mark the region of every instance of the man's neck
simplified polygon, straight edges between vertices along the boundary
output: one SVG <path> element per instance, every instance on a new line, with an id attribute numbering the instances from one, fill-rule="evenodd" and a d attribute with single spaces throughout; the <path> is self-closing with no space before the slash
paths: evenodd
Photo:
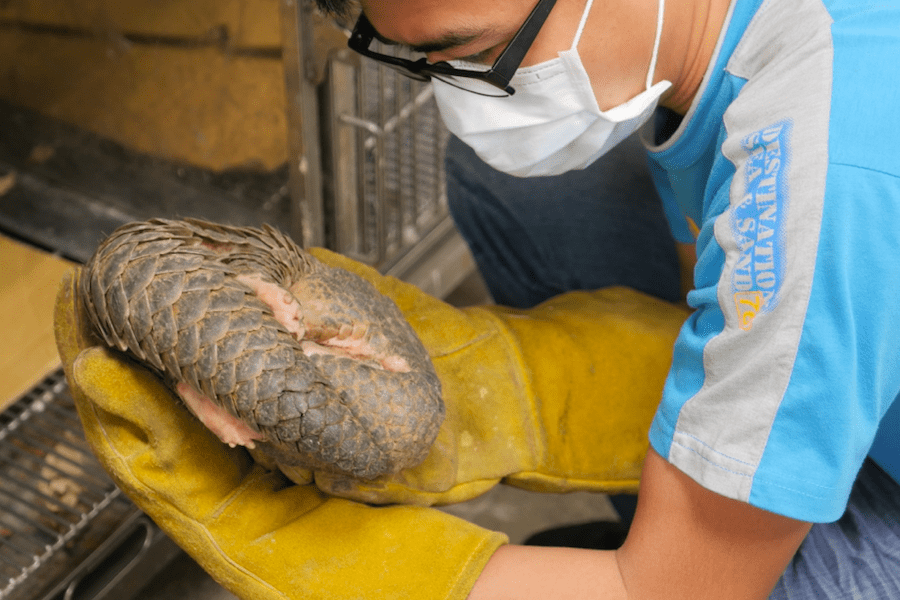
<path id="1" fill-rule="evenodd" d="M 704 76 L 707 71 L 726 20 L 731 0 L 678 0 L 668 2 L 666 6 L 666 21 L 660 54 L 657 80 L 666 79 L 674 83 L 662 100 L 660 104 L 682 115 L 686 114 L 699 90 Z"/>

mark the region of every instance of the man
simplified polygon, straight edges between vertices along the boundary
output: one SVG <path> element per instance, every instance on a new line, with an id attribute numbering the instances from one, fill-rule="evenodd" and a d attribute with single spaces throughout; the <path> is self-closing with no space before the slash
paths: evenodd
<path id="1" fill-rule="evenodd" d="M 900 120 L 889 106 L 900 100 L 900 90 L 882 70 L 894 70 L 886 48 L 900 49 L 900 3 L 780 2 L 710 0 L 658 2 L 561 0 L 553 7 L 510 82 L 510 97 L 486 97 L 460 73 L 423 70 L 433 77 L 437 100 L 448 126 L 492 167 L 517 176 L 551 176 L 588 166 L 648 119 L 658 100 L 655 122 L 641 132 L 678 242 L 697 241 L 700 260 L 689 301 L 696 311 L 680 337 L 663 404 L 655 420 L 634 530 L 617 557 L 563 554 L 559 566 L 545 550 L 502 548 L 490 562 L 472 597 L 564 596 L 561 579 L 580 586 L 577 597 L 604 597 L 610 585 L 636 597 L 765 598 L 814 522 L 835 521 L 843 512 L 853 479 L 898 388 L 897 347 L 879 347 L 895 309 L 873 299 L 882 295 L 868 287 L 874 277 L 885 294 L 900 278 L 894 258 L 900 238 L 892 232 L 873 236 L 868 225 L 900 215 L 900 169 L 888 146 L 875 148 L 900 133 Z M 539 280 L 549 270 L 530 243 L 567 230 L 538 224 L 551 213 L 564 223 L 575 192 L 567 192 L 565 176 L 554 181 L 559 191 L 532 222 L 493 217 L 504 202 L 532 209 L 547 193 L 547 182 L 504 180 L 453 143 L 449 153 L 452 208 L 489 284 L 501 302 L 531 306 L 544 298 L 523 299 L 514 272 Z M 532 2 L 505 2 L 368 0 L 362 11 L 379 38 L 424 52 L 428 63 L 482 71 L 495 64 L 533 8 Z M 555 235 L 556 246 L 587 245 L 575 212 L 566 235 Z M 867 250 L 852 240 L 857 233 L 873 242 Z M 618 156 L 604 167 L 620 175 Z M 847 588 L 833 597 L 855 597 L 852 583 Z M 882 498 L 897 515 L 898 498 Z M 880 255 L 885 271 L 866 262 Z M 803 447 L 820 435 L 819 450 Z M 530 268 L 503 266 L 531 260 Z M 851 327 L 852 315 L 869 315 Z M 651 251 L 660 244 L 643 235 Z M 861 587 L 882 592 L 878 582 Z M 861 205 L 878 205 L 870 215 Z M 594 248 L 575 251 L 593 257 Z M 730 419 L 749 419 L 738 427 Z M 513 593 L 512 580 L 524 586 Z"/>
<path id="2" fill-rule="evenodd" d="M 618 165 L 633 155 L 612 150 L 639 128 L 670 226 L 680 244 L 696 243 L 697 262 L 688 302 L 694 310 L 679 333 L 643 467 L 637 513 L 627 539 L 619 551 L 510 546 L 434 524 L 433 512 L 415 507 L 376 509 L 324 498 L 298 485 L 283 491 L 246 467 L 233 471 L 212 446 L 203 446 L 216 468 L 169 451 L 165 481 L 136 469 L 134 456 L 159 454 L 139 440 L 166 440 L 165 426 L 155 417 L 138 437 L 105 416 L 122 396 L 167 411 L 127 368 L 62 335 L 61 349 L 89 436 L 120 484 L 208 569 L 246 597 L 264 597 L 270 588 L 317 597 L 613 598 L 719 599 L 900 597 L 900 513 L 896 475 L 900 350 L 894 330 L 900 310 L 891 293 L 900 287 L 897 223 L 900 218 L 900 164 L 896 159 L 900 3 L 803 0 L 541 0 L 366 0 L 350 47 L 432 81 L 449 129 L 494 168 L 516 176 L 561 176 L 584 168 L 612 170 L 602 181 L 616 181 Z M 499 252 L 519 261 L 531 236 L 497 229 L 505 215 L 484 223 L 473 206 L 528 196 L 530 178 L 504 192 L 482 164 L 459 146 L 450 149 L 455 215 L 486 271 Z M 565 300 L 540 306 L 541 336 L 518 325 L 533 313 L 497 316 L 522 356 L 561 331 L 560 346 L 578 334 L 562 325 L 597 296 L 563 294 L 573 287 L 594 287 L 593 277 L 559 286 Z M 485 383 L 482 403 L 448 392 L 448 411 L 464 403 L 468 417 L 450 463 L 491 462 L 501 447 L 484 445 L 469 433 L 501 411 L 491 426 L 501 430 L 510 420 Z M 560 410 L 544 434 L 597 444 L 596 455 L 611 466 L 624 457 L 624 446 L 607 453 Z M 424 51 L 427 62 L 407 63 L 373 54 L 372 38 Z M 654 295 L 672 294 L 672 262 L 662 258 L 654 268 L 665 274 L 665 284 L 613 277 L 606 285 L 626 283 Z M 614 436 L 632 409 L 626 402 L 580 427 Z M 401 478 L 411 504 L 428 504 L 427 466 Z M 548 341 L 549 351 L 521 371 L 538 380 L 558 362 L 575 360 Z M 320 489 L 368 501 L 392 483 L 353 495 L 350 483 L 315 475 Z M 231 482 L 199 509 L 189 508 L 188 491 L 216 487 L 215 469 Z M 606 402 L 603 386 L 596 383 L 569 394 L 577 402 Z M 547 396 L 578 374 L 574 370 L 537 389 L 541 406 L 553 404 Z M 552 445 L 549 461 L 565 462 L 593 449 Z M 635 255 L 659 232 L 652 216 L 643 216 Z M 454 336 L 453 318 L 411 320 L 426 339 L 437 321 Z M 404 291 L 369 274 L 415 318 Z M 527 466 L 529 486 L 541 488 L 547 482 L 546 466 Z M 606 361 L 640 347 L 610 340 Z M 545 198 L 564 223 L 571 199 Z M 243 525 L 235 510 L 259 518 L 267 505 L 265 524 Z M 466 362 L 470 379 L 496 359 Z M 517 266 L 519 284 L 535 278 L 527 261 Z M 591 245 L 579 232 L 581 217 L 572 218 L 577 244 Z M 321 0 L 323 9 L 343 13 L 343 3 Z M 437 361 L 469 346 L 438 353 L 425 339 Z M 493 233 L 513 242 L 499 251 Z M 669 240 L 650 252 L 664 258 Z M 412 568 L 409 556 L 427 554 Z M 544 299 L 544 290 L 523 305 Z M 512 434 L 500 446 L 518 443 Z"/>

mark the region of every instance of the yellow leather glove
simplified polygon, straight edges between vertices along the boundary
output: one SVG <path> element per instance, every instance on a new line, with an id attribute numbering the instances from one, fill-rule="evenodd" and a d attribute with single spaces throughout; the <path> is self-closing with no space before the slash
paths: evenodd
<path id="1" fill-rule="evenodd" d="M 243 449 L 230 449 L 191 416 L 156 377 L 118 353 L 102 348 L 89 330 L 75 293 L 76 269 L 61 284 L 55 315 L 57 344 L 86 435 L 97 457 L 122 490 L 221 584 L 240 597 L 254 600 L 302 598 L 306 600 L 431 598 L 464 599 L 490 556 L 507 538 L 433 509 L 411 506 L 373 507 L 325 495 L 312 485 L 294 485 L 282 475 L 257 466 Z"/>
<path id="2" fill-rule="evenodd" d="M 689 314 L 686 309 L 625 288 L 563 294 L 527 311 L 494 306 L 457 309 L 427 295 L 413 286 L 380 274 L 371 268 L 321 248 L 310 251 L 323 262 L 358 274 L 396 302 L 430 354 L 441 382 L 447 415 L 429 457 L 418 467 L 367 483 L 316 472 L 315 483 L 326 492 L 371 503 L 444 504 L 471 499 L 501 481 L 538 492 L 583 490 L 609 493 L 635 491 L 648 445 L 648 429 L 658 404 L 679 328 Z"/>

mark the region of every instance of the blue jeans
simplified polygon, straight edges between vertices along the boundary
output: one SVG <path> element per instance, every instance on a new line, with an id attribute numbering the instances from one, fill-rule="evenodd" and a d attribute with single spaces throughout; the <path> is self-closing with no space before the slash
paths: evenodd
<path id="1" fill-rule="evenodd" d="M 868 459 L 857 478 L 845 513 L 838 522 L 814 525 L 770 597 L 770 600 L 892 600 L 900 598 L 900 485 Z"/>
<path id="2" fill-rule="evenodd" d="M 628 139 L 585 170 L 552 177 L 521 179 L 502 174 L 482 162 L 470 149 L 454 137 L 447 147 L 446 166 L 449 207 L 461 234 L 468 243 L 495 302 L 524 309 L 566 291 L 624 285 L 670 301 L 680 299 L 680 276 L 675 246 L 647 170 L 644 153 L 636 139 Z M 834 524 L 815 524 L 771 596 L 771 600 L 900 600 L 900 486 L 868 460 L 853 490 L 845 516 Z"/>

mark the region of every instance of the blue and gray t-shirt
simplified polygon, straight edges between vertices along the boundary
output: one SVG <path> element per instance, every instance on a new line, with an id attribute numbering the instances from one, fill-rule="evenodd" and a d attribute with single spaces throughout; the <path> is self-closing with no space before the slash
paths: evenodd
<path id="1" fill-rule="evenodd" d="M 793 518 L 822 523 L 840 518 L 861 463 L 869 453 L 900 481 L 900 345 L 900 83 L 900 0 L 734 0 L 713 61 L 689 113 L 679 122 L 664 111 L 641 131 L 650 151 L 651 165 L 677 239 L 696 242 L 698 258 L 689 302 L 696 310 L 681 331 L 661 405 L 649 434 L 655 450 L 708 489 Z"/>

